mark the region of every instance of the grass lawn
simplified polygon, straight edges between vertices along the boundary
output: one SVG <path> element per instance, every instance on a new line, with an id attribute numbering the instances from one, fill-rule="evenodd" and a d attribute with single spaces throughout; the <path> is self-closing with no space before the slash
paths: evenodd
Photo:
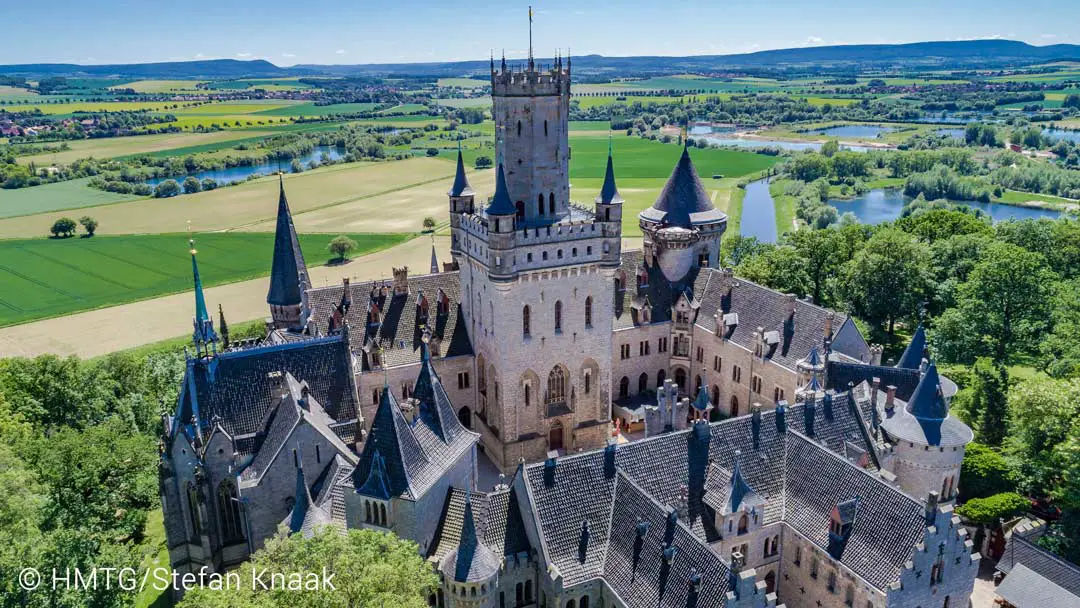
<path id="1" fill-rule="evenodd" d="M 468 108 L 475 107 L 490 108 L 492 104 L 491 97 L 472 97 L 470 98 L 445 98 L 435 100 L 439 105 L 456 108 Z"/>
<path id="2" fill-rule="evenodd" d="M 91 188 L 86 185 L 90 178 L 85 178 L 32 187 L 17 189 L 0 189 L 0 219 L 55 211 L 91 207 L 139 199 L 143 197 L 113 193 Z M 42 224 L 39 234 L 47 235 L 51 222 L 47 225 Z"/>
<path id="3" fill-rule="evenodd" d="M 1030 193 L 1012 190 L 1006 190 L 1001 198 L 995 200 L 994 202 L 998 202 L 1010 204 L 1021 205 L 1032 202 L 1049 203 L 1045 206 L 1059 209 L 1071 207 L 1075 210 L 1079 203 L 1075 200 L 1048 195 Z"/>
<path id="4" fill-rule="evenodd" d="M 790 180 L 777 180 L 770 183 L 769 189 L 774 201 L 776 228 L 778 237 L 793 230 L 793 222 L 795 218 L 795 197 L 784 194 L 786 184 L 790 183 Z"/>
<path id="5" fill-rule="evenodd" d="M 0 326 L 10 325 L 185 291 L 192 288 L 191 266 L 186 233 L 149 235 L 97 236 L 92 238 L 0 240 Z M 269 271 L 269 261 L 273 246 L 273 233 L 209 233 L 196 235 L 200 272 L 205 287 L 265 276 Z M 354 255 L 361 255 L 403 242 L 412 234 L 350 234 L 359 246 Z M 299 236 L 310 267 L 324 264 L 333 256 L 326 250 L 329 234 Z"/>
<path id="6" fill-rule="evenodd" d="M 153 553 L 148 554 L 141 565 L 142 569 L 163 568 L 169 568 L 169 558 L 162 509 L 157 509 L 149 513 L 145 531 L 145 546 Z M 135 608 L 169 608 L 172 604 L 168 591 L 157 591 L 152 584 L 148 584 L 135 598 Z M 190 341 L 190 337 L 186 339 Z"/>
<path id="7" fill-rule="evenodd" d="M 612 141 L 616 177 L 651 178 L 667 178 L 671 173 L 682 152 L 682 146 L 615 134 Z M 738 177 L 764 170 L 776 164 L 777 158 L 748 152 L 712 149 L 690 149 L 690 155 L 702 180 L 708 180 L 711 176 Z M 606 166 L 609 138 L 605 136 L 580 136 L 571 139 L 572 155 L 570 170 L 570 179 L 602 177 Z"/>
<path id="8" fill-rule="evenodd" d="M 98 234 L 148 234 L 186 231 L 189 220 L 195 230 L 204 232 L 235 229 L 274 220 L 278 196 L 278 181 L 275 175 L 209 191 L 163 199 L 148 198 L 98 207 L 88 213 L 100 222 Z M 452 181 L 454 166 L 449 162 L 437 159 L 417 158 L 403 161 L 339 164 L 285 176 L 285 184 L 293 214 L 339 205 L 401 190 L 421 184 L 434 183 L 442 186 L 442 194 L 432 201 L 447 210 L 446 190 Z M 52 212 L 30 216 L 0 219 L 0 238 L 32 238 L 45 235 L 56 218 L 72 214 Z M 401 213 L 387 213 L 388 207 L 368 209 L 364 215 L 354 218 L 364 224 L 353 232 L 402 232 L 384 227 L 403 220 Z M 406 219 L 415 220 L 407 231 L 418 230 L 423 217 Z"/>

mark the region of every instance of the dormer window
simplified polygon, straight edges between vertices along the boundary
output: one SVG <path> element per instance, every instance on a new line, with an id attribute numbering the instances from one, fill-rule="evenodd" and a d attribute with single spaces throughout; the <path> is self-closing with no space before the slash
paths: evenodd
<path id="1" fill-rule="evenodd" d="M 420 323 L 427 323 L 429 315 L 429 304 L 427 299 L 425 296 L 421 295 L 417 302 L 418 314 L 418 319 Z"/>

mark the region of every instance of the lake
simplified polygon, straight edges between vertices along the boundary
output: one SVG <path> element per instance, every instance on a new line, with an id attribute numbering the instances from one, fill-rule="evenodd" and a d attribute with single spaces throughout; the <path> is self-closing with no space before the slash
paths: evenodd
<path id="1" fill-rule="evenodd" d="M 904 195 L 901 189 L 876 189 L 852 199 L 831 199 L 827 202 L 837 209 L 840 214 L 847 212 L 853 212 L 861 223 L 877 224 L 898 218 L 904 205 L 913 198 Z M 1023 219 L 1056 218 L 1062 215 L 1059 211 L 971 201 L 957 201 L 986 213 L 996 222 L 1012 219 Z"/>
<path id="2" fill-rule="evenodd" d="M 746 186 L 739 231 L 742 236 L 757 238 L 760 242 L 775 243 L 777 238 L 775 203 L 769 191 L 769 184 L 767 179 L 752 182 Z"/>
<path id="3" fill-rule="evenodd" d="M 875 125 L 842 125 L 809 131 L 809 133 L 818 134 L 833 137 L 877 138 L 882 134 L 895 130 L 890 127 L 883 127 Z"/>
<path id="4" fill-rule="evenodd" d="M 232 167 L 219 170 L 213 170 L 197 172 L 191 175 L 200 180 L 207 178 L 215 180 L 219 186 L 247 180 L 251 175 L 269 175 L 277 172 L 279 168 L 278 161 L 269 161 L 262 164 Z M 313 161 L 320 161 L 325 153 L 331 160 L 340 160 L 344 155 L 343 151 L 333 146 L 317 146 L 310 154 L 297 158 L 305 168 L 310 168 Z M 152 187 L 171 178 L 181 183 L 187 176 L 153 178 L 145 182 Z M 280 166 L 282 171 L 290 172 L 291 160 L 287 161 L 283 160 Z"/>
<path id="5" fill-rule="evenodd" d="M 1076 131 L 1057 128 L 1045 128 L 1042 133 L 1045 136 L 1055 141 L 1062 140 L 1066 140 L 1077 143 L 1080 143 L 1080 131 Z"/>
<path id="6" fill-rule="evenodd" d="M 942 128 L 934 130 L 937 135 L 960 139 L 965 139 L 966 134 L 966 130 L 961 128 Z"/>

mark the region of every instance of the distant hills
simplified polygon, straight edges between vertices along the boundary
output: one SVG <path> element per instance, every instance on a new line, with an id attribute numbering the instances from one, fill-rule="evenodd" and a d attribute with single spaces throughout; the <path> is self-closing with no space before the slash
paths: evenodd
<path id="1" fill-rule="evenodd" d="M 673 57 L 661 56 L 610 57 L 591 55 L 572 58 L 575 72 L 585 75 L 625 74 L 649 74 L 654 75 L 746 69 L 796 71 L 809 69 L 831 71 L 901 68 L 993 69 L 1064 60 L 1080 60 L 1080 45 L 1063 44 L 1036 46 L 1023 42 L 1006 40 L 973 40 L 893 44 L 824 46 L 770 50 L 744 54 Z M 101 65 L 51 64 L 0 65 L 0 74 L 32 76 L 80 76 L 158 78 L 208 78 L 219 79 L 254 77 L 395 75 L 412 76 L 452 76 L 487 73 L 489 60 L 453 62 L 390 64 L 322 65 L 314 64 L 280 67 L 264 60 L 247 61 L 220 59 L 183 62 Z"/>

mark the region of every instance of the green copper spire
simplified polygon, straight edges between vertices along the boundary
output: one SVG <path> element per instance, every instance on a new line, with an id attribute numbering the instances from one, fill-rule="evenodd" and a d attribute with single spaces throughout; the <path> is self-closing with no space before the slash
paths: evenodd
<path id="1" fill-rule="evenodd" d="M 193 321 L 194 328 L 193 339 L 199 352 L 204 352 L 209 345 L 218 341 L 218 337 L 214 329 L 212 321 L 209 316 L 197 263 L 196 256 L 197 252 L 193 238 L 189 240 L 192 264 L 195 294 L 195 315 Z"/>

